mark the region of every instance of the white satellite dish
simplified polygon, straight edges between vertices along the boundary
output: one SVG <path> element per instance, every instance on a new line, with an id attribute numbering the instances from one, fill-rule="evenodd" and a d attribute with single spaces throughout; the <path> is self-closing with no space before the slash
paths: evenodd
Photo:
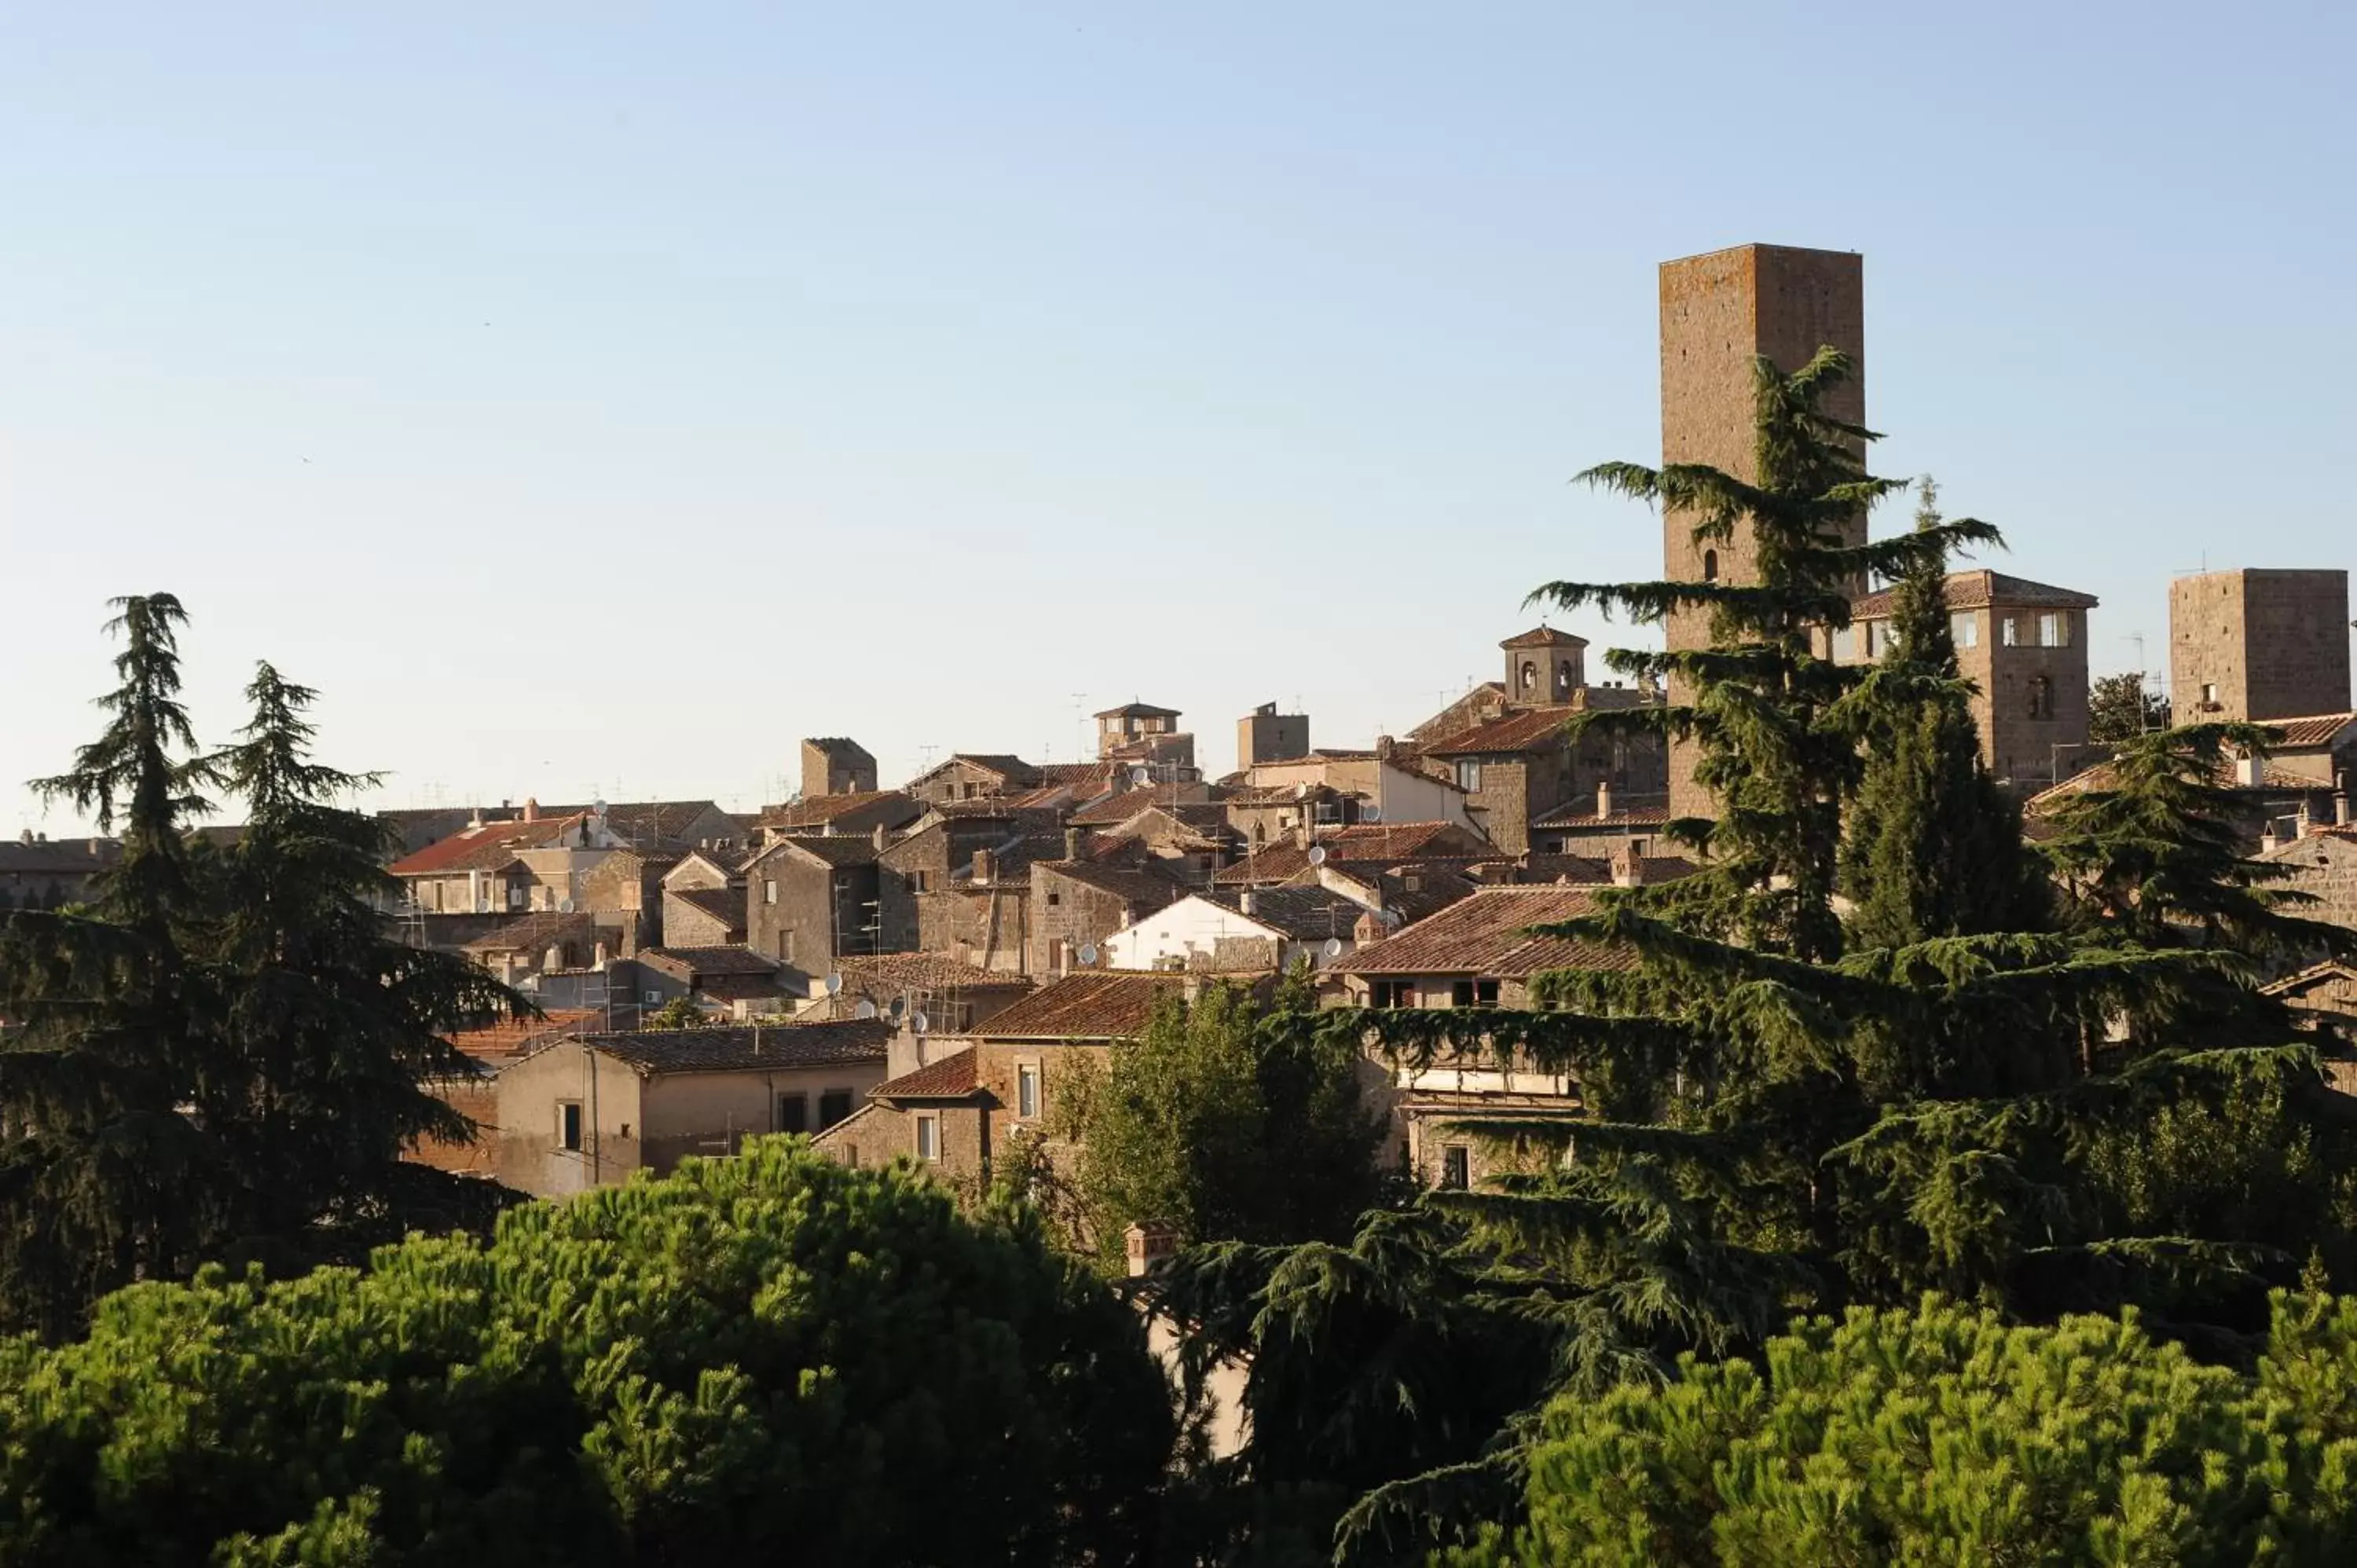
<path id="1" fill-rule="evenodd" d="M 1080 963 L 1084 967 L 1093 966 L 1097 961 L 1099 955 L 1099 949 L 1094 944 L 1086 944 L 1079 949 L 1077 955 Z"/>
<path id="2" fill-rule="evenodd" d="M 1330 960 L 1340 957 L 1344 950 L 1344 944 L 1340 938 L 1329 938 L 1323 945 L 1323 955 Z"/>
<path id="3" fill-rule="evenodd" d="M 1307 859 L 1308 864 L 1313 866 L 1322 865 L 1328 860 L 1328 851 L 1322 846 L 1313 845 L 1308 852 Z"/>
<path id="4" fill-rule="evenodd" d="M 843 977 L 839 972 L 831 972 L 824 978 L 823 983 L 825 993 L 830 996 L 839 993 L 843 984 Z"/>
<path id="5" fill-rule="evenodd" d="M 930 1020 L 927 1015 L 922 1012 L 916 1012 L 909 1021 L 909 1026 L 913 1033 L 920 1035 L 927 1033 L 930 1028 Z"/>
<path id="6" fill-rule="evenodd" d="M 1360 819 L 1361 822 L 1372 823 L 1380 822 L 1382 814 L 1379 807 L 1371 803 L 1362 806 L 1360 812 Z"/>
<path id="7" fill-rule="evenodd" d="M 855 1018 L 861 1020 L 871 1020 L 877 1017 L 877 1010 L 874 1003 L 866 998 L 862 998 L 856 1004 L 855 1011 Z"/>
<path id="8" fill-rule="evenodd" d="M 557 911 L 563 913 L 572 913 L 575 908 L 575 900 L 569 897 L 558 899 L 556 906 Z"/>

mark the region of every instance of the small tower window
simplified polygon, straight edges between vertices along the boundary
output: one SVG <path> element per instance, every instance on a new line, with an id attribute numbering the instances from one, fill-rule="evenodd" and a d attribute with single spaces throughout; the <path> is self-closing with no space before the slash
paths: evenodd
<path id="1" fill-rule="evenodd" d="M 2047 677 L 2041 675 L 2031 678 L 2028 685 L 2028 716 L 2032 719 L 2050 719 L 2052 715 L 2051 681 Z"/>
<path id="2" fill-rule="evenodd" d="M 1704 553 L 1702 573 L 1703 580 L 1706 582 L 1716 582 L 1718 576 L 1718 559 L 1715 549 L 1708 549 Z"/>

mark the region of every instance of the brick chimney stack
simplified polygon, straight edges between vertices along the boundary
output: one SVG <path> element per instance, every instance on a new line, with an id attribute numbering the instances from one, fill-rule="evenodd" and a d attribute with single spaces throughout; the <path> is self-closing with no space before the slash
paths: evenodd
<path id="1" fill-rule="evenodd" d="M 1629 887 L 1641 886 L 1644 881 L 1643 859 L 1629 845 L 1625 843 L 1612 850 L 1609 859 L 1612 879 L 1615 886 Z"/>
<path id="2" fill-rule="evenodd" d="M 1596 815 L 1600 820 L 1609 818 L 1612 813 L 1612 799 L 1609 779 L 1602 779 L 1598 782 L 1596 796 Z"/>
<path id="3" fill-rule="evenodd" d="M 527 822 L 537 822 L 540 813 L 536 799 L 528 797 L 523 805 L 521 821 Z"/>
<path id="4" fill-rule="evenodd" d="M 995 883 L 996 876 L 996 865 L 995 851 L 985 848 L 975 850 L 974 854 L 972 881 L 978 886 Z"/>

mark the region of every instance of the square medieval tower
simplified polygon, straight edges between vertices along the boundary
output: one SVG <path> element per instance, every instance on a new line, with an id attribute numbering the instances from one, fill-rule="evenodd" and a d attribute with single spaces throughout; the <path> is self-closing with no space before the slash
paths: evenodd
<path id="1" fill-rule="evenodd" d="M 1754 357 L 1764 355 L 1782 371 L 1796 370 L 1825 344 L 1847 352 L 1858 372 L 1826 401 L 1826 412 L 1849 422 L 1864 424 L 1862 257 L 1853 252 L 1765 245 L 1747 245 L 1663 263 L 1660 269 L 1663 462 L 1708 464 L 1746 480 L 1755 479 L 1753 371 Z M 1739 531 L 1736 539 L 1706 550 L 1692 542 L 1693 516 L 1664 512 L 1664 577 L 1670 580 L 1749 582 L 1753 564 L 1751 541 Z M 1708 795 L 1692 780 L 1693 747 L 1674 746 L 1669 768 L 1672 815 L 1711 815 Z M 1708 614 L 1689 612 L 1672 617 L 1664 630 L 1672 650 L 1705 646 L 1709 639 Z M 1857 542 L 1866 540 L 1867 521 L 1862 513 L 1854 523 Z M 1674 681 L 1671 701 L 1685 700 Z"/>
<path id="2" fill-rule="evenodd" d="M 2351 701 L 2348 573 L 2341 569 L 2238 569 L 2177 577 L 2170 585 L 2170 690 L 2173 723 L 2284 719 L 2346 712 Z"/>

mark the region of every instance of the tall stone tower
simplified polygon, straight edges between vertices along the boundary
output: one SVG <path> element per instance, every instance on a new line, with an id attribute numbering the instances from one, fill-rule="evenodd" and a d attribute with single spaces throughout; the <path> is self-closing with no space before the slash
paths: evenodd
<path id="1" fill-rule="evenodd" d="M 1825 401 L 1825 412 L 1853 423 L 1865 423 L 1862 259 L 1857 253 L 1765 245 L 1746 245 L 1663 263 L 1660 270 L 1663 462 L 1709 464 L 1746 480 L 1755 479 L 1753 359 L 1762 354 L 1787 372 L 1805 363 L 1822 345 L 1847 352 L 1859 372 Z M 1663 515 L 1666 580 L 1749 582 L 1754 564 L 1752 542 L 1742 532 L 1727 542 L 1702 548 L 1692 542 L 1693 516 L 1670 510 Z M 1674 746 L 1669 764 L 1672 814 L 1709 815 L 1712 803 L 1692 779 L 1693 746 Z M 1707 645 L 1708 613 L 1685 612 L 1673 617 L 1664 629 L 1673 651 Z M 1854 523 L 1857 542 L 1866 539 L 1867 521 L 1862 513 Z M 1673 681 L 1669 697 L 1682 703 L 1688 695 Z"/>
<path id="2" fill-rule="evenodd" d="M 2178 577 L 2170 585 L 2170 693 L 2174 724 L 2303 717 L 2348 711 L 2351 699 L 2348 574 L 2342 569 L 2239 569 Z"/>

